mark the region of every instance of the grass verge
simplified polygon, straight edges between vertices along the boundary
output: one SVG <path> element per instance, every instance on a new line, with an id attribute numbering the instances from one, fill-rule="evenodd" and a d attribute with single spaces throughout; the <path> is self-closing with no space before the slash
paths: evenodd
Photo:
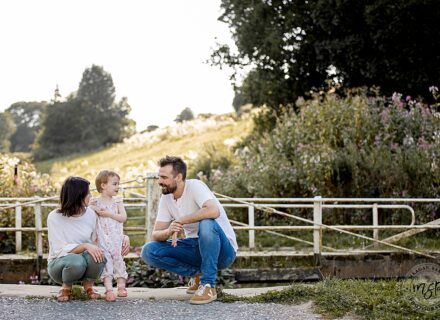
<path id="1" fill-rule="evenodd" d="M 219 301 L 224 302 L 233 302 L 240 301 L 250 303 L 272 303 L 295 304 L 308 301 L 313 301 L 315 311 L 327 317 L 332 318 L 341 317 L 348 314 L 354 315 L 362 319 L 440 319 L 440 305 L 435 308 L 428 309 L 420 306 L 412 301 L 412 297 L 405 289 L 406 281 L 386 280 L 375 281 L 367 280 L 346 280 L 332 279 L 312 284 L 293 284 L 288 288 L 281 291 L 273 291 L 252 297 L 241 298 L 223 293 L 219 293 Z"/>

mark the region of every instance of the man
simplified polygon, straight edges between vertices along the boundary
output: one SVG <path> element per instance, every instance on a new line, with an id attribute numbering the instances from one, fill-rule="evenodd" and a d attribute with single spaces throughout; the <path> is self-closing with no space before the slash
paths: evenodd
<path id="1" fill-rule="evenodd" d="M 217 270 L 227 268 L 234 262 L 238 248 L 235 234 L 223 208 L 218 200 L 204 183 L 199 180 L 193 179 L 186 180 L 186 164 L 181 158 L 168 156 L 159 161 L 159 182 L 163 195 L 160 200 L 158 212 L 152 236 L 153 241 L 144 245 L 141 256 L 144 261 L 152 266 L 170 271 L 180 275 L 193 277 L 193 284 L 188 288 L 187 293 L 195 293 L 189 303 L 196 304 L 204 304 L 214 301 L 217 297 L 215 286 L 217 275 Z M 185 238 L 174 241 L 168 239 L 177 233 L 185 232 Z"/>

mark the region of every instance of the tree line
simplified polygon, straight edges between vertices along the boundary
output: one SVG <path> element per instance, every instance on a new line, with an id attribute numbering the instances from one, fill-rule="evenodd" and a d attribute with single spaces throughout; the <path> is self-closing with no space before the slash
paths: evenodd
<path id="1" fill-rule="evenodd" d="M 92 150 L 113 143 L 119 142 L 135 132 L 135 122 L 128 118 L 131 108 L 126 97 L 116 102 L 115 95 L 115 88 L 111 74 L 107 72 L 101 66 L 93 65 L 84 71 L 77 91 L 70 94 L 66 99 L 62 99 L 57 90 L 52 101 L 48 102 L 17 102 L 13 104 L 0 115 L 0 152 L 31 152 L 36 160 L 43 160 L 60 156 Z"/>
<path id="2" fill-rule="evenodd" d="M 218 19 L 229 26 L 236 48 L 221 44 L 212 54 L 211 60 L 213 65 L 232 67 L 235 90 L 234 106 L 237 110 L 243 105 L 249 103 L 256 106 L 267 105 L 278 114 L 283 108 L 296 109 L 295 100 L 301 96 L 310 96 L 310 91 L 318 91 L 337 84 L 346 88 L 378 86 L 384 95 L 390 95 L 394 92 L 432 100 L 428 87 L 438 84 L 440 72 L 440 55 L 438 50 L 440 39 L 440 28 L 437 21 L 440 14 L 440 2 L 435 0 L 271 0 L 221 0 L 222 15 Z M 243 67 L 250 71 L 241 79 Z"/>

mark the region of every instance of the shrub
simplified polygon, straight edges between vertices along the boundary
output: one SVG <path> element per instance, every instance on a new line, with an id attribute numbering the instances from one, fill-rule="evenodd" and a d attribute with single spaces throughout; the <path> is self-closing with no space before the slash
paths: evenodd
<path id="1" fill-rule="evenodd" d="M 1 197 L 29 197 L 40 196 L 42 197 L 54 194 L 56 190 L 48 175 L 42 175 L 36 172 L 35 168 L 26 158 L 4 154 L 0 154 L 0 193 Z M 15 237 L 14 233 L 0 232 L 0 253 L 12 253 L 15 249 Z M 0 210 L 0 226 L 5 227 L 11 227 L 15 225 L 15 220 L 14 209 Z M 22 223 L 23 227 L 29 227 L 34 226 L 34 216 L 32 208 L 23 208 L 22 213 Z M 32 249 L 34 245 L 34 237 L 33 233 L 23 232 L 23 241 L 24 249 Z M 17 167 L 17 175 L 13 175 Z"/>
<path id="2" fill-rule="evenodd" d="M 232 166 L 218 181 L 212 182 L 215 189 L 237 197 L 311 197 L 319 195 L 325 197 L 430 197 L 435 198 L 439 196 L 440 176 L 439 162 L 440 150 L 440 113 L 433 107 L 396 93 L 391 97 L 384 97 L 361 91 L 348 93 L 344 99 L 334 94 L 315 94 L 313 99 L 296 101 L 300 112 L 286 111 L 279 117 L 273 130 L 247 139 L 235 152 L 239 164 Z M 440 212 L 438 206 L 425 206 L 419 218 L 422 222 L 438 216 Z M 337 215 L 334 222 L 347 222 L 352 217 Z M 359 213 L 356 218 L 365 218 Z"/>

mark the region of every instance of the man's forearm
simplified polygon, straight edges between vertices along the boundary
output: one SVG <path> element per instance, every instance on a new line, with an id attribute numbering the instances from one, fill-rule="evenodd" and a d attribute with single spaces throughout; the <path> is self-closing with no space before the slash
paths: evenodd
<path id="1" fill-rule="evenodd" d="M 219 215 L 219 213 L 218 208 L 207 207 L 203 207 L 198 211 L 181 219 L 179 219 L 179 222 L 183 224 L 189 224 L 198 222 L 205 219 L 216 219 Z"/>
<path id="2" fill-rule="evenodd" d="M 153 231 L 152 236 L 152 240 L 157 241 L 167 241 L 170 236 L 168 228 L 163 230 L 159 230 Z"/>

